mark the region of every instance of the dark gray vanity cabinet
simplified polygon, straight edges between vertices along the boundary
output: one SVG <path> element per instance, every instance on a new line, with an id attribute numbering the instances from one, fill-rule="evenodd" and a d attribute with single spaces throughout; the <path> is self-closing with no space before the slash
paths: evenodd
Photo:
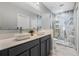
<path id="1" fill-rule="evenodd" d="M 49 55 L 51 50 L 50 41 L 50 37 L 47 41 L 47 55 Z"/>
<path id="2" fill-rule="evenodd" d="M 47 41 L 47 54 L 48 56 L 51 52 L 52 48 L 52 40 L 50 35 Z"/>
<path id="3" fill-rule="evenodd" d="M 50 43 L 51 39 L 51 36 L 49 35 L 46 36 L 41 38 L 40 41 L 41 45 L 40 43 L 41 47 L 41 56 L 45 56 L 50 54 L 51 48 L 51 44 L 50 46 L 51 42 Z"/>
<path id="4" fill-rule="evenodd" d="M 20 44 L 16 46 L 11 47 L 4 50 L 1 50 L 0 52 L 0 56 L 46 56 L 50 54 L 51 48 L 51 43 L 52 43 L 51 39 L 51 35 L 47 35 L 40 38 L 36 39 L 35 39 L 31 41 Z"/>
<path id="5" fill-rule="evenodd" d="M 37 54 L 39 54 L 39 40 L 38 39 L 35 39 L 35 40 L 19 45 L 15 47 L 13 47 L 9 49 L 9 54 L 10 56 L 21 56 L 21 55 L 24 55 L 24 56 L 30 56 L 33 55 L 33 51 L 35 51 L 35 49 Z M 34 52 L 34 53 L 36 53 Z M 35 55 L 36 55 L 36 54 Z"/>
<path id="6" fill-rule="evenodd" d="M 31 49 L 31 56 L 40 56 L 40 49 L 39 45 L 37 45 L 32 48 Z"/>
<path id="7" fill-rule="evenodd" d="M 17 56 L 29 56 L 29 50 L 27 51 L 25 51 L 19 55 Z"/>
<path id="8" fill-rule="evenodd" d="M 6 50 L 1 50 L 0 52 L 0 56 L 8 56 L 8 49 L 4 49 Z"/>
<path id="9" fill-rule="evenodd" d="M 41 42 L 41 56 L 46 56 L 47 50 L 46 48 L 47 44 L 46 46 L 46 41 L 42 41 L 44 42 Z"/>

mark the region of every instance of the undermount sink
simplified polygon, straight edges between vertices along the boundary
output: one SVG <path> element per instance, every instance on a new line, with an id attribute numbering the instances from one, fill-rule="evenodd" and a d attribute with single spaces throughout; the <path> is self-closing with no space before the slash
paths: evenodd
<path id="1" fill-rule="evenodd" d="M 30 34 L 26 33 L 20 33 L 22 34 L 19 33 L 15 35 L 15 40 L 19 41 L 22 40 L 30 39 Z"/>
<path id="2" fill-rule="evenodd" d="M 39 33 L 36 35 L 44 35 L 44 33 Z"/>
<path id="3" fill-rule="evenodd" d="M 37 32 L 39 33 L 35 33 L 33 34 L 35 35 L 31 36 L 30 33 L 21 33 L 15 34 L 15 40 L 19 41 L 24 40 L 30 39 L 32 37 L 44 35 L 46 33 L 44 32 Z"/>
<path id="4" fill-rule="evenodd" d="M 38 32 L 40 33 L 37 33 L 37 35 L 44 35 L 46 33 L 42 32 Z"/>

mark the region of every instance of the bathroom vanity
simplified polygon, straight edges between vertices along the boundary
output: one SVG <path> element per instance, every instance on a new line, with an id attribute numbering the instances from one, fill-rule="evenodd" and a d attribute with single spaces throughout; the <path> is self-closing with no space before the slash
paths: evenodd
<path id="1" fill-rule="evenodd" d="M 51 34 L 49 33 L 45 34 L 32 37 L 29 39 L 24 40 L 20 41 L 15 41 L 14 39 L 16 38 L 12 38 L 3 40 L 0 41 L 0 56 L 48 56 L 49 55 L 52 48 Z M 4 41 L 5 41 L 5 42 L 4 43 Z"/>

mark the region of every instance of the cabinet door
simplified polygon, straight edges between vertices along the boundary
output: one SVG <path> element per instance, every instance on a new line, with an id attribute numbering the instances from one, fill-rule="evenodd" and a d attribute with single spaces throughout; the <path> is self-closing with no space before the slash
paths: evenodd
<path id="1" fill-rule="evenodd" d="M 46 45 L 47 47 L 46 41 L 42 41 L 44 42 L 41 42 L 41 56 L 46 56 L 47 50 Z"/>
<path id="2" fill-rule="evenodd" d="M 32 48 L 31 49 L 31 56 L 40 56 L 40 50 L 39 45 L 37 45 Z"/>
<path id="3" fill-rule="evenodd" d="M 48 39 L 47 42 L 47 55 L 51 54 L 50 53 L 50 39 Z"/>
<path id="4" fill-rule="evenodd" d="M 52 42 L 53 42 L 51 38 L 49 38 L 49 42 L 50 50 L 52 50 L 52 44 L 53 46 Z"/>
<path id="5" fill-rule="evenodd" d="M 0 56 L 8 56 L 8 52 L 9 53 L 7 49 L 5 50 L 0 51 Z"/>
<path id="6" fill-rule="evenodd" d="M 20 56 L 29 56 L 29 51 L 25 51 L 25 52 L 19 55 Z"/>
<path id="7" fill-rule="evenodd" d="M 10 56 L 14 56 L 19 55 L 19 54 L 24 52 L 25 51 L 30 49 L 34 46 L 38 44 L 39 44 L 39 40 L 37 39 L 35 40 L 21 44 L 12 48 L 9 49 L 9 54 Z"/>

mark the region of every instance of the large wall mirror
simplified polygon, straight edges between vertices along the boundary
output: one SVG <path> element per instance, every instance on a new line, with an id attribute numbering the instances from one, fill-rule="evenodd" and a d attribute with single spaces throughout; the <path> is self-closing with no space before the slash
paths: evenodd
<path id="1" fill-rule="evenodd" d="M 37 16 L 37 31 L 43 30 L 42 29 L 42 16 Z"/>
<path id="2" fill-rule="evenodd" d="M 11 3 L 2 3 L 1 1 L 0 6 L 0 39 L 3 39 L 11 37 L 15 36 L 13 35 L 20 32 L 19 31 L 19 30 L 21 27 L 23 32 L 27 32 L 31 29 L 35 28 L 37 31 L 37 23 L 38 25 L 37 20 L 38 20 L 37 15 L 27 11 L 28 10 L 24 10 L 20 8 L 16 8 L 15 6 L 10 4 Z"/>
<path id="3" fill-rule="evenodd" d="M 21 27 L 22 29 L 22 31 L 28 31 L 30 28 L 31 21 L 29 16 L 27 15 L 21 14 L 23 13 L 18 13 L 17 16 L 17 30 L 19 31 Z"/>
<path id="4" fill-rule="evenodd" d="M 42 16 L 35 14 L 27 10 L 21 9 L 23 8 L 16 7 L 16 6 L 9 3 L 3 2 L 1 2 L 0 5 L 0 39 L 4 38 L 13 37 L 14 35 L 15 34 L 20 32 L 19 29 L 21 28 L 23 32 L 27 32 L 31 29 L 36 30 L 34 31 L 39 31 L 44 27 L 42 26 L 46 26 L 42 24 L 45 23 L 43 20 Z"/>

